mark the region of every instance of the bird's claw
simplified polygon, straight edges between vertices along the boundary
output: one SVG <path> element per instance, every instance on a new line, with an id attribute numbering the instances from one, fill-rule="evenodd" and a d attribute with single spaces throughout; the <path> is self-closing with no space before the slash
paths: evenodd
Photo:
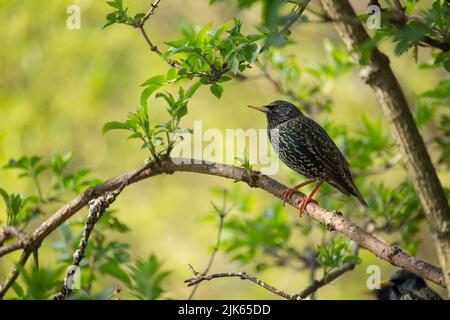
<path id="1" fill-rule="evenodd" d="M 286 202 L 288 202 L 293 194 L 294 193 L 298 190 L 296 190 L 291 188 L 287 188 L 286 190 L 282 192 L 283 206 L 285 206 Z"/>
<path id="2" fill-rule="evenodd" d="M 303 214 L 306 210 L 306 206 L 311 202 L 317 205 L 319 205 L 318 201 L 317 201 L 313 199 L 309 199 L 306 197 L 305 197 L 297 204 L 298 210 L 299 208 L 299 214 L 301 218 Z"/>

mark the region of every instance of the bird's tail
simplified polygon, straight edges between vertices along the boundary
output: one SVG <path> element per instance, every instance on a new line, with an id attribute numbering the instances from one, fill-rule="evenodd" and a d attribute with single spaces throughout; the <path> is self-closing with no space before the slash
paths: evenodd
<path id="1" fill-rule="evenodd" d="M 368 208 L 368 205 L 364 198 L 356 186 L 353 181 L 352 181 L 344 186 L 333 181 L 328 182 L 336 188 L 346 195 L 351 196 L 351 195 L 355 196 L 364 207 Z"/>
<path id="2" fill-rule="evenodd" d="M 364 198 L 356 186 L 354 186 L 354 195 L 364 207 L 368 208 L 368 205 Z"/>

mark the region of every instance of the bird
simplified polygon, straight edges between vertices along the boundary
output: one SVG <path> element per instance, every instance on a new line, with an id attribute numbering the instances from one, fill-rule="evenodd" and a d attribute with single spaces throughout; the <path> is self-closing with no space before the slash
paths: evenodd
<path id="1" fill-rule="evenodd" d="M 267 105 L 261 106 L 248 105 L 248 107 L 258 110 L 266 114 L 268 125 L 267 131 L 271 145 L 282 161 L 291 169 L 305 176 L 308 180 L 287 189 L 282 193 L 283 203 L 287 202 L 296 191 L 305 186 L 315 182 L 317 183 L 311 192 L 297 204 L 301 216 L 309 202 L 318 203 L 312 198 L 323 183 L 327 182 L 344 194 L 350 196 L 355 196 L 364 207 L 368 207 L 367 203 L 355 184 L 348 161 L 324 129 L 316 122 L 302 113 L 296 106 L 289 102 L 281 100 L 276 100 Z"/>
<path id="2" fill-rule="evenodd" d="M 430 288 L 427 285 L 423 279 L 416 275 L 405 270 L 398 270 L 390 277 L 389 281 L 382 283 L 381 288 L 374 291 L 378 300 L 442 300 L 442 297 Z"/>

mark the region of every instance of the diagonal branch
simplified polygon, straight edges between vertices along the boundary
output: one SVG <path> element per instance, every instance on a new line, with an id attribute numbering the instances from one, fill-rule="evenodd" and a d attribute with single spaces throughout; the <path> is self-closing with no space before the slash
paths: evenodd
<path id="1" fill-rule="evenodd" d="M 74 253 L 72 265 L 68 268 L 66 276 L 64 280 L 64 284 L 59 294 L 55 295 L 54 299 L 59 300 L 66 299 L 72 292 L 71 286 L 73 277 L 80 263 L 84 256 L 85 251 L 90 234 L 95 224 L 101 217 L 104 212 L 129 183 L 133 179 L 138 175 L 142 173 L 145 167 L 133 171 L 130 175 L 125 177 L 119 186 L 110 191 L 103 192 L 98 198 L 94 198 L 89 201 L 90 208 L 88 216 L 80 243 L 78 248 Z M 23 248 L 23 252 L 17 264 L 13 267 L 6 280 L 0 287 L 0 298 L 1 300 L 14 283 L 32 253 L 34 254 L 37 266 L 37 253 L 42 241 L 31 237 L 21 232 L 20 242 L 21 248 Z M 6 245 L 7 248 L 11 246 Z"/>
<path id="2" fill-rule="evenodd" d="M 27 248 L 23 251 L 21 256 L 16 264 L 12 269 L 8 275 L 5 281 L 0 287 L 0 299 L 2 299 L 6 293 L 11 287 L 14 283 L 18 277 L 21 271 L 26 263 L 32 252 L 31 250 Z"/>
<path id="3" fill-rule="evenodd" d="M 150 162 L 138 169 L 130 171 L 115 177 L 103 183 L 87 189 L 60 209 L 38 227 L 30 236 L 30 242 L 35 243 L 40 243 L 62 223 L 84 207 L 91 200 L 98 197 L 104 193 L 118 188 L 127 180 L 130 184 L 159 174 L 172 174 L 176 172 L 188 172 L 218 176 L 246 183 L 251 187 L 262 189 L 280 199 L 287 186 L 265 175 L 255 172 L 248 173 L 247 169 L 230 165 L 212 163 L 194 159 L 174 158 L 172 159 L 160 159 L 159 163 L 155 161 Z M 324 225 L 329 229 L 339 232 L 376 256 L 386 261 L 442 286 L 445 286 L 443 276 L 440 269 L 405 253 L 398 246 L 392 246 L 368 233 L 360 227 L 345 217 L 339 211 L 330 211 L 311 203 L 306 208 L 307 215 Z M 0 257 L 8 253 L 24 248 L 23 241 L 16 241 L 0 248 Z M 288 202 L 292 207 L 297 207 L 297 203 L 303 199 L 305 195 L 296 191 Z"/>

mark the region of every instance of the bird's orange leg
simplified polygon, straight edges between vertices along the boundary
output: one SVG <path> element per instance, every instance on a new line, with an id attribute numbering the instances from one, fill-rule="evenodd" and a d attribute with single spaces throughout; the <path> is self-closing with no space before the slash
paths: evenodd
<path id="1" fill-rule="evenodd" d="M 292 188 L 287 188 L 282 194 L 283 202 L 283 206 L 291 198 L 292 194 L 296 192 L 299 189 L 303 187 L 316 181 L 316 179 L 310 179 L 297 185 Z"/>
<path id="2" fill-rule="evenodd" d="M 308 196 L 301 201 L 298 205 L 298 207 L 300 211 L 300 216 L 302 215 L 305 210 L 308 203 L 312 201 L 316 203 L 317 205 L 317 201 L 313 200 L 312 198 L 316 192 L 320 187 L 322 183 L 322 181 L 319 181 L 318 183 L 308 195 Z"/>

